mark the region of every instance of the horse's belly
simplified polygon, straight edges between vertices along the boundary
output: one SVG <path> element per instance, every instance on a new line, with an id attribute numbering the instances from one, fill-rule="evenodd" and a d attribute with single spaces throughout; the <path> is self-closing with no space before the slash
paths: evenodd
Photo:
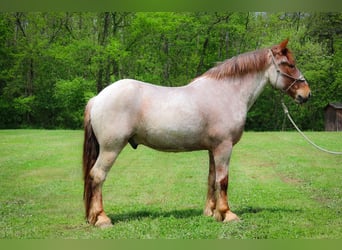
<path id="1" fill-rule="evenodd" d="M 204 149 L 203 144 L 202 146 L 200 134 L 193 130 L 194 131 L 167 129 L 164 130 L 159 128 L 160 129 L 149 129 L 135 135 L 133 139 L 135 143 L 144 145 L 160 151 L 177 152 L 199 150 Z"/>

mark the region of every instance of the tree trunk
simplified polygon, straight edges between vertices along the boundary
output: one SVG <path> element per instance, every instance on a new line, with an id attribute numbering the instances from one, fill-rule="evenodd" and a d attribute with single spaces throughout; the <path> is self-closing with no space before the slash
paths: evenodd
<path id="1" fill-rule="evenodd" d="M 26 86 L 25 92 L 26 96 L 32 96 L 33 94 L 33 86 L 34 70 L 34 62 L 32 56 L 29 60 L 29 67 L 27 71 L 27 75 Z"/>
<path id="2" fill-rule="evenodd" d="M 200 56 L 200 60 L 197 67 L 197 71 L 196 74 L 197 76 L 203 73 L 204 69 L 204 57 L 205 57 L 209 42 L 209 32 L 207 37 L 206 37 L 202 47 L 201 55 Z"/>
<path id="3" fill-rule="evenodd" d="M 99 32 L 98 38 L 98 42 L 101 47 L 101 49 L 104 49 L 108 42 L 108 33 L 110 21 L 110 14 L 109 12 L 105 12 L 104 14 L 103 21 L 103 25 L 102 32 Z M 105 55 L 100 58 L 99 66 L 97 74 L 97 81 L 96 85 L 98 94 L 104 87 L 104 83 L 103 78 L 108 79 L 108 77 L 103 77 L 104 71 L 105 73 L 106 66 L 105 66 L 107 59 L 106 60 L 106 55 Z"/>
<path id="4" fill-rule="evenodd" d="M 167 37 L 164 36 L 166 35 L 162 35 L 162 39 L 163 43 L 162 48 L 163 55 L 165 58 L 163 73 L 163 79 L 166 84 L 171 86 L 169 82 L 169 73 L 170 68 L 169 57 L 169 43 Z"/>

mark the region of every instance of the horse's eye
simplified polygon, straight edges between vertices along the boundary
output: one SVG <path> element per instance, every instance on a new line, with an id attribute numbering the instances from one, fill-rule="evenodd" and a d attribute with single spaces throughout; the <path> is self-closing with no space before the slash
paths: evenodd
<path id="1" fill-rule="evenodd" d="M 282 65 L 287 66 L 291 68 L 295 68 L 295 65 L 291 63 L 287 62 L 289 61 L 287 61 L 281 62 Z"/>

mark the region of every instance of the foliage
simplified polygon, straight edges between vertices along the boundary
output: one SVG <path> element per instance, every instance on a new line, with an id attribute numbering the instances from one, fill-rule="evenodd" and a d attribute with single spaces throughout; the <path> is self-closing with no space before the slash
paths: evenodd
<path id="1" fill-rule="evenodd" d="M 74 80 L 70 81 L 61 80 L 56 83 L 54 96 L 55 100 L 57 117 L 56 118 L 57 126 L 63 128 L 71 128 L 75 129 L 81 127 L 83 123 L 83 110 L 88 100 L 95 95 L 96 89 L 92 86 L 90 82 L 86 82 L 81 78 L 75 78 Z"/>
<path id="2" fill-rule="evenodd" d="M 34 127 L 57 128 L 55 127 L 76 128 L 81 126 L 81 118 L 85 101 L 82 96 L 86 93 L 96 94 L 109 84 L 121 78 L 132 78 L 166 86 L 182 86 L 219 62 L 241 53 L 273 45 L 289 36 L 290 40 L 289 47 L 293 49 L 297 59 L 298 65 L 308 80 L 313 92 L 313 98 L 301 108 L 291 103 L 290 109 L 299 125 L 303 129 L 323 130 L 323 108 L 330 102 L 342 102 L 342 75 L 341 70 L 342 62 L 341 13 L 323 13 L 281 12 L 277 13 L 255 12 L 220 12 L 216 13 L 196 12 L 139 12 L 135 13 L 119 12 L 87 13 L 52 12 L 2 13 L 0 15 L 0 89 L 0 128 Z M 247 116 L 246 130 L 275 130 L 292 128 L 288 123 L 284 121 L 279 101 L 280 94 L 268 87 Z"/>

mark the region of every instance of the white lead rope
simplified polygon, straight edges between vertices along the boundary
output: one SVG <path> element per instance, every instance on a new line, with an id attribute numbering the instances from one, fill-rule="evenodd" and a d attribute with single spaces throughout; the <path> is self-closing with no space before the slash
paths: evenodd
<path id="1" fill-rule="evenodd" d="M 296 129 L 311 145 L 320 150 L 327 153 L 338 155 L 342 155 L 342 152 L 331 151 L 323 148 L 319 146 L 316 144 L 305 135 L 298 127 L 293 120 L 289 113 L 289 111 L 283 100 L 281 102 L 284 112 L 285 113 L 292 124 Z"/>

